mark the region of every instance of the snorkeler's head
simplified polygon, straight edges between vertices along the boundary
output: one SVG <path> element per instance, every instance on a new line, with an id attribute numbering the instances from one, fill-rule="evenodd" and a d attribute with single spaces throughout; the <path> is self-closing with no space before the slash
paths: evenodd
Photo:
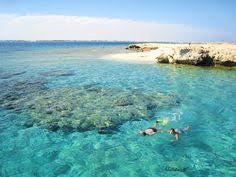
<path id="1" fill-rule="evenodd" d="M 170 134 L 174 134 L 175 133 L 175 129 L 173 128 L 171 128 L 170 130 L 169 128 L 169 132 Z"/>

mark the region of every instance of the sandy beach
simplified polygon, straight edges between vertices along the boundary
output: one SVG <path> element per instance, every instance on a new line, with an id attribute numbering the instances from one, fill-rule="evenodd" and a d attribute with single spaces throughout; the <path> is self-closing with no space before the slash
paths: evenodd
<path id="1" fill-rule="evenodd" d="M 122 53 L 118 53 L 106 55 L 102 57 L 103 59 L 116 61 L 120 61 L 130 63 L 137 63 L 148 64 L 152 64 L 156 63 L 155 57 L 159 51 L 153 51 L 149 52 L 136 52 Z"/>

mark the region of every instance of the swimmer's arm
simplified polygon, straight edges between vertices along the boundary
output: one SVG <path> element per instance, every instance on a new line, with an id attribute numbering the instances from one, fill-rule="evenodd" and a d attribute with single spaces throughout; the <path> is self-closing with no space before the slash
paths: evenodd
<path id="1" fill-rule="evenodd" d="M 186 132 L 189 130 L 190 126 L 188 126 L 184 128 L 183 131 Z"/>
<path id="2" fill-rule="evenodd" d="M 176 134 L 175 136 L 176 140 L 177 142 L 179 138 L 179 134 Z"/>
<path id="3" fill-rule="evenodd" d="M 179 135 L 177 133 L 175 136 L 175 139 L 172 139 L 171 142 L 175 142 L 178 141 L 179 137 Z"/>

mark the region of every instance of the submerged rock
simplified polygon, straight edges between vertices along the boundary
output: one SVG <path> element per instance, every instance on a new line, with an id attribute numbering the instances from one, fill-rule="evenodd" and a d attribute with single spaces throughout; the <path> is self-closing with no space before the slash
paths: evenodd
<path id="1" fill-rule="evenodd" d="M 0 79 L 7 79 L 11 78 L 15 76 L 21 75 L 25 73 L 26 73 L 26 71 L 14 72 L 6 72 L 0 71 Z"/>
<path id="2" fill-rule="evenodd" d="M 186 167 L 181 164 L 176 163 L 175 161 L 175 163 L 171 162 L 173 163 L 168 163 L 168 164 L 165 169 L 167 171 L 180 172 L 184 172 L 188 169 Z"/>
<path id="3" fill-rule="evenodd" d="M 135 100 L 131 97 L 133 96 L 128 96 L 130 97 L 122 97 L 118 98 L 115 102 L 115 105 L 120 106 L 127 106 L 132 105 L 135 103 L 133 101 Z"/>
<path id="4" fill-rule="evenodd" d="M 30 128 L 33 127 L 34 123 L 33 121 L 28 120 L 28 121 L 24 123 L 24 125 L 26 128 Z"/>
<path id="5" fill-rule="evenodd" d="M 66 129 L 84 131 L 96 129 L 98 132 L 103 133 L 111 129 L 116 129 L 121 124 L 127 121 L 146 119 L 151 119 L 154 115 L 156 111 L 164 106 L 172 106 L 173 102 L 171 101 L 172 97 L 158 93 L 154 93 L 149 95 L 142 93 L 135 93 L 131 91 L 125 91 L 117 89 L 96 88 L 101 92 L 92 92 L 88 90 L 91 87 L 85 87 L 86 89 L 82 88 L 65 88 L 50 90 L 45 93 L 37 95 L 34 100 L 30 100 L 37 108 L 28 111 L 34 121 L 38 124 L 51 130 Z M 50 114 L 48 111 L 50 108 Z"/>
<path id="6" fill-rule="evenodd" d="M 29 104 L 29 100 L 33 99 L 35 94 L 37 94 L 42 91 L 46 90 L 46 85 L 45 87 L 46 82 L 41 80 L 30 81 L 28 80 L 23 80 L 21 81 L 12 81 L 1 84 L 0 91 L 0 108 L 6 109 L 8 110 L 19 111 L 25 108 L 34 109 L 35 105 L 31 104 Z"/>
<path id="7" fill-rule="evenodd" d="M 176 99 L 173 95 L 165 95 L 157 92 L 146 94 L 142 92 L 133 90 L 129 91 L 125 91 L 120 89 L 104 88 L 101 87 L 97 84 L 92 84 L 76 88 L 61 88 L 49 90 L 45 85 L 45 82 L 40 80 L 32 81 L 28 81 L 9 82 L 4 84 L 0 89 L 2 91 L 0 95 L 0 108 L 1 108 L 13 111 L 22 111 L 28 114 L 30 118 L 25 123 L 25 127 L 30 127 L 36 124 L 52 131 L 63 130 L 74 130 L 81 131 L 96 130 L 100 133 L 107 133 L 118 128 L 122 124 L 127 121 L 145 119 L 150 120 L 156 113 L 158 111 L 164 107 L 178 105 Z"/>
<path id="8" fill-rule="evenodd" d="M 52 70 L 54 71 L 50 71 L 39 73 L 42 75 L 48 77 L 52 77 L 50 76 L 54 77 L 67 76 L 71 76 L 75 75 L 75 72 L 70 70 L 69 71 L 61 70 Z"/>

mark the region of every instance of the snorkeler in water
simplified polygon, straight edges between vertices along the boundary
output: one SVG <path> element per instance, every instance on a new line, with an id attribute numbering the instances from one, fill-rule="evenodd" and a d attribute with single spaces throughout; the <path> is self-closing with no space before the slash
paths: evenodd
<path id="1" fill-rule="evenodd" d="M 169 129 L 168 133 L 169 131 L 169 135 L 170 134 L 175 136 L 175 140 L 171 140 L 174 141 L 178 141 L 180 137 L 181 134 L 184 134 L 189 130 L 190 126 L 188 126 L 182 129 L 175 129 L 173 128 Z"/>
<path id="2" fill-rule="evenodd" d="M 142 131 L 139 132 L 139 135 L 144 136 L 151 136 L 156 134 L 157 132 L 157 128 L 155 127 L 152 127 L 148 128 L 146 130 Z"/>
<path id="3" fill-rule="evenodd" d="M 146 129 L 147 130 L 141 131 L 140 130 L 139 135 L 144 136 L 151 136 L 161 131 L 158 129 L 157 128 L 158 124 L 162 121 L 157 120 L 155 124 L 151 127 Z"/>
<path id="4" fill-rule="evenodd" d="M 151 127 L 149 128 L 145 129 L 147 130 L 141 131 L 140 130 L 139 135 L 144 136 L 151 136 L 157 133 L 158 131 L 156 127 Z"/>

